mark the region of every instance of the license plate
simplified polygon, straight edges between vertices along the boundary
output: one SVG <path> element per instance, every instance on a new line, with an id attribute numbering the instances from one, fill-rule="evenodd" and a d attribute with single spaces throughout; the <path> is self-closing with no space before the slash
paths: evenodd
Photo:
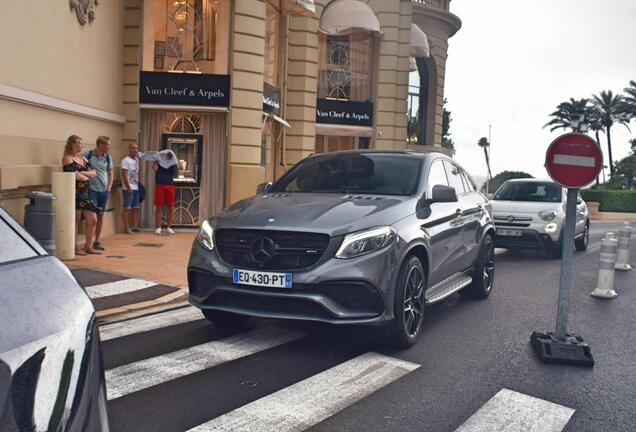
<path id="1" fill-rule="evenodd" d="M 496 234 L 500 236 L 513 236 L 517 237 L 522 236 L 522 230 L 506 229 L 497 228 L 496 230 Z"/>
<path id="2" fill-rule="evenodd" d="M 254 271 L 237 269 L 233 269 L 233 282 L 236 284 L 241 284 L 264 287 L 285 288 L 292 288 L 292 273 L 278 273 Z"/>

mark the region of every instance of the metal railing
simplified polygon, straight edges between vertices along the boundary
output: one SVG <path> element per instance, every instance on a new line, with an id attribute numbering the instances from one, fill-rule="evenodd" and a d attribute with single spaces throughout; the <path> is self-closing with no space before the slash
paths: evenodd
<path id="1" fill-rule="evenodd" d="M 411 0 L 412 2 L 413 3 L 420 6 L 431 7 L 437 8 L 445 10 L 449 10 L 450 2 L 450 0 Z"/>

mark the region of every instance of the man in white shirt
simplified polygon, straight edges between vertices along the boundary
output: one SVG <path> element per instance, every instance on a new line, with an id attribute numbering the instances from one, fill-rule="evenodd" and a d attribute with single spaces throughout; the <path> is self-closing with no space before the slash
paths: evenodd
<path id="1" fill-rule="evenodd" d="M 122 215 L 124 226 L 124 234 L 130 234 L 139 231 L 138 225 L 139 221 L 140 206 L 139 185 L 139 161 L 137 156 L 138 148 L 137 143 L 130 143 L 128 155 L 121 161 L 121 171 L 123 198 L 123 208 Z"/>

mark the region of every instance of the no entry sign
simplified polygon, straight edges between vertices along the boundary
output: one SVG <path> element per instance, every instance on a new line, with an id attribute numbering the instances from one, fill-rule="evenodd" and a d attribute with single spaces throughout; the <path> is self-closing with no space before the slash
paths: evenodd
<path id="1" fill-rule="evenodd" d="M 593 182 L 598 175 L 601 169 L 603 161 L 603 157 L 602 152 L 598 144 L 593 139 L 586 135 L 577 133 L 569 133 L 560 136 L 551 143 L 547 151 L 546 156 L 545 166 L 549 175 L 554 181 L 567 188 L 579 188 L 587 185 Z"/>

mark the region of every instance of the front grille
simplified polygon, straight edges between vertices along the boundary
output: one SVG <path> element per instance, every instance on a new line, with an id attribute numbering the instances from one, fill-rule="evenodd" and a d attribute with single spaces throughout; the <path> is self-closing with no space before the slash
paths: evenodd
<path id="1" fill-rule="evenodd" d="M 505 223 L 496 221 L 495 224 L 496 227 L 528 227 L 531 225 L 528 223 Z"/>
<path id="2" fill-rule="evenodd" d="M 221 259 L 229 264 L 247 269 L 260 270 L 299 270 L 307 268 L 317 263 L 329 245 L 330 237 L 325 234 L 285 231 L 255 230 L 227 229 L 218 229 L 215 235 L 215 243 Z M 267 255 L 258 254 L 261 245 L 266 245 Z"/>
<path id="3" fill-rule="evenodd" d="M 533 217 L 512 216 L 512 221 L 508 220 L 508 216 L 495 215 L 493 219 L 494 219 L 496 226 L 505 227 L 529 227 Z"/>

